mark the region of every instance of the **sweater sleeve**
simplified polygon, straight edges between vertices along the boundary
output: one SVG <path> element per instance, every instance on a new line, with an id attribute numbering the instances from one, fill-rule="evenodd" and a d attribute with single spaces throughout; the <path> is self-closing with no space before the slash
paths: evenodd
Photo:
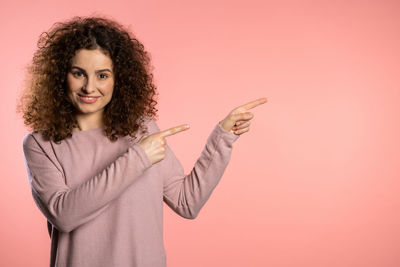
<path id="1" fill-rule="evenodd" d="M 209 136 L 204 148 L 190 173 L 186 175 L 180 162 L 176 157 L 168 145 L 166 145 L 166 155 L 164 159 L 162 172 L 164 184 L 163 193 L 163 200 L 174 212 L 186 219 L 192 219 L 196 218 L 199 212 L 209 198 L 214 189 L 220 180 L 230 160 L 233 142 L 238 139 L 240 135 L 229 132 L 222 128 L 218 122 Z M 157 130 L 159 130 L 156 124 Z"/>
<path id="2" fill-rule="evenodd" d="M 35 202 L 41 211 L 52 224 L 60 231 L 65 232 L 69 232 L 99 215 L 106 208 L 110 202 L 118 196 L 131 184 L 140 177 L 145 170 L 151 166 L 151 163 L 144 151 L 139 144 L 135 144 L 129 147 L 125 153 L 121 155 L 113 162 L 99 173 L 73 189 L 66 185 L 63 173 L 60 169 L 54 162 L 53 158 L 42 148 L 32 134 L 28 134 L 24 137 L 23 144 L 23 148 L 25 164 L 32 193 Z"/>

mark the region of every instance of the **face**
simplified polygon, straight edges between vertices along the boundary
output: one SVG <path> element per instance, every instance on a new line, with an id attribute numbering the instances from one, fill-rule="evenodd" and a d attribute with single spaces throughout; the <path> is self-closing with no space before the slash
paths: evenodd
<path id="1" fill-rule="evenodd" d="M 79 115 L 87 114 L 91 117 L 101 117 L 105 106 L 111 101 L 114 84 L 114 74 L 112 68 L 113 67 L 111 58 L 98 49 L 94 50 L 79 49 L 71 61 L 71 67 L 67 75 L 68 96 L 74 106 L 78 112 Z"/>

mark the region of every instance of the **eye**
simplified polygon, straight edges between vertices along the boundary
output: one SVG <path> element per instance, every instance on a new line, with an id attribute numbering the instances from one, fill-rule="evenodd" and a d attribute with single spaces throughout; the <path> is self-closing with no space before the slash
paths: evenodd
<path id="1" fill-rule="evenodd" d="M 101 75 L 100 73 L 100 78 L 104 78 L 104 79 L 108 78 L 108 75 L 103 73 Z"/>
<path id="2" fill-rule="evenodd" d="M 73 71 L 73 75 L 79 77 L 82 73 L 83 75 L 83 73 L 79 71 L 75 71 L 74 73 Z"/>

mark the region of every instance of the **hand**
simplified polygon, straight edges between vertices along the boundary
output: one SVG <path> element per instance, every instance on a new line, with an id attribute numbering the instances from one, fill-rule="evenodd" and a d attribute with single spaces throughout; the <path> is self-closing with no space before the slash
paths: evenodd
<path id="1" fill-rule="evenodd" d="M 249 131 L 250 121 L 253 117 L 252 113 L 246 111 L 259 105 L 267 102 L 267 98 L 260 98 L 256 100 L 243 105 L 236 108 L 231 111 L 225 119 L 219 122 L 220 126 L 227 131 L 228 131 L 237 135 L 241 135 L 245 132 Z"/>
<path id="2" fill-rule="evenodd" d="M 165 158 L 165 148 L 166 142 L 165 137 L 172 135 L 185 130 L 189 129 L 189 125 L 185 124 L 184 125 L 176 126 L 160 132 L 154 133 L 150 135 L 146 135 L 142 136 L 138 143 L 144 150 L 152 163 L 153 164 L 158 162 Z"/>

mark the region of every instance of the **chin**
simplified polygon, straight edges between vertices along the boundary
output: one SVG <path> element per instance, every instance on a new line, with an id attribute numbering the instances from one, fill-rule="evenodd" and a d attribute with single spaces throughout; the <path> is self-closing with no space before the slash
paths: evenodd
<path id="1" fill-rule="evenodd" d="M 77 109 L 79 112 L 79 113 L 84 114 L 88 114 L 100 112 L 103 108 L 94 107 L 90 108 L 86 107 L 78 106 Z"/>

